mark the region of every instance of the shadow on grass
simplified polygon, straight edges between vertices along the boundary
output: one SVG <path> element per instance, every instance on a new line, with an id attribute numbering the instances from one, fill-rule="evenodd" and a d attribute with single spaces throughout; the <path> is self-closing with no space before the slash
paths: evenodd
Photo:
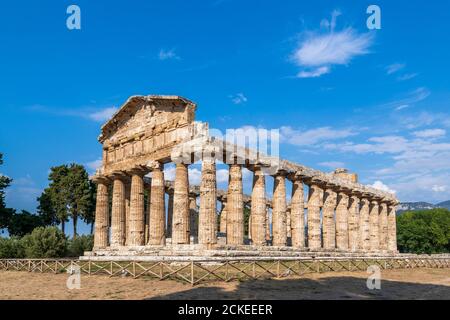
<path id="1" fill-rule="evenodd" d="M 401 282 L 389 280 L 381 280 L 381 290 L 369 290 L 366 285 L 366 279 L 354 277 L 329 277 L 331 278 L 311 279 L 258 280 L 241 282 L 233 290 L 229 291 L 219 287 L 204 287 L 200 286 L 184 291 L 171 294 L 154 297 L 150 300 L 203 299 L 256 299 L 271 299 L 295 300 L 302 299 L 336 299 L 340 300 L 357 299 L 367 300 L 380 299 L 446 299 L 450 299 L 450 286 Z"/>

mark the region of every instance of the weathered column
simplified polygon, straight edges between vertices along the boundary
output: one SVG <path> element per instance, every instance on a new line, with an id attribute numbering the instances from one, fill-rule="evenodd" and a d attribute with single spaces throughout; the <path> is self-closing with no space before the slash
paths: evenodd
<path id="1" fill-rule="evenodd" d="M 144 182 L 143 180 L 144 172 L 136 170 L 131 172 L 132 176 L 131 181 L 130 208 L 130 213 L 129 240 L 128 244 L 131 246 L 140 246 L 145 245 L 145 233 L 144 200 Z"/>
<path id="2" fill-rule="evenodd" d="M 359 223 L 359 249 L 360 249 L 366 252 L 370 250 L 370 202 L 367 197 L 368 196 L 363 195 L 361 199 L 360 216 Z"/>
<path id="3" fill-rule="evenodd" d="M 147 207 L 145 211 L 144 219 L 145 231 L 145 244 L 148 244 L 149 240 L 150 228 L 149 224 L 150 222 L 150 217 L 151 197 L 151 178 L 147 178 L 149 179 L 144 179 L 144 193 L 146 189 L 148 194 L 147 201 Z"/>
<path id="4" fill-rule="evenodd" d="M 284 172 L 278 172 L 274 177 L 273 205 L 272 214 L 273 242 L 273 246 L 287 246 L 286 213 L 287 208 L 286 197 L 286 178 Z"/>
<path id="5" fill-rule="evenodd" d="M 190 217 L 189 228 L 190 234 L 191 236 L 198 237 L 198 210 L 196 200 L 196 196 L 194 195 L 190 195 L 189 198 L 189 207 Z"/>
<path id="6" fill-rule="evenodd" d="M 165 245 L 166 241 L 165 232 L 165 184 L 163 166 L 162 164 L 158 164 L 153 167 L 152 173 L 151 192 L 150 212 L 149 245 Z"/>
<path id="7" fill-rule="evenodd" d="M 291 208 L 288 206 L 286 210 L 286 231 L 287 239 L 291 241 L 292 242 L 291 224 Z"/>
<path id="8" fill-rule="evenodd" d="M 172 238 L 173 224 L 174 203 L 174 191 L 172 190 L 168 190 L 167 192 L 168 196 L 168 200 L 167 205 L 168 206 L 167 211 L 167 217 L 166 236 L 168 238 Z"/>
<path id="9" fill-rule="evenodd" d="M 115 175 L 113 182 L 113 196 L 112 200 L 111 223 L 111 246 L 124 246 L 126 237 L 126 227 L 125 222 L 126 218 L 125 203 L 125 184 L 124 179 L 127 179 L 122 175 Z"/>
<path id="10" fill-rule="evenodd" d="M 108 246 L 109 222 L 109 208 L 108 185 L 109 181 L 105 178 L 95 177 L 94 181 L 97 185 L 96 209 L 95 218 L 94 248 L 105 248 Z"/>
<path id="11" fill-rule="evenodd" d="M 227 229 L 226 238 L 227 244 L 234 245 L 240 245 L 244 244 L 244 222 L 243 199 L 242 174 L 242 166 L 237 164 L 231 164 L 229 170 L 229 183 L 227 197 Z"/>
<path id="12" fill-rule="evenodd" d="M 359 225 L 360 199 L 357 194 L 352 194 L 351 199 L 350 197 L 349 214 L 349 248 L 352 252 L 358 250 L 359 246 Z"/>
<path id="13" fill-rule="evenodd" d="M 374 252 L 379 250 L 379 204 L 377 200 L 373 199 L 371 201 L 370 210 L 370 214 L 369 212 L 370 218 L 369 228 L 370 236 L 370 251 Z"/>
<path id="14" fill-rule="evenodd" d="M 270 207 L 266 204 L 266 210 L 265 227 L 265 235 L 266 243 L 271 240 L 271 227 L 270 214 L 269 209 L 270 211 Z"/>
<path id="15" fill-rule="evenodd" d="M 302 180 L 298 177 L 292 177 L 292 186 L 291 209 L 290 215 L 291 219 L 291 238 L 292 246 L 296 248 L 305 248 L 305 241 L 304 204 L 304 188 Z"/>
<path id="16" fill-rule="evenodd" d="M 349 241 L 348 232 L 348 219 L 349 211 L 348 213 L 349 202 L 349 198 L 348 194 L 344 191 L 340 190 L 338 193 L 336 212 L 336 248 L 342 250 L 348 250 Z"/>
<path id="17" fill-rule="evenodd" d="M 396 219 L 396 203 L 390 203 L 388 209 L 388 250 L 391 252 L 397 252 L 397 240 Z"/>
<path id="18" fill-rule="evenodd" d="M 251 198 L 251 224 L 250 224 L 252 244 L 258 246 L 262 246 L 266 245 L 266 236 L 265 232 L 266 216 L 266 208 L 265 185 L 265 177 L 263 172 L 260 167 L 255 166 L 254 170 L 253 185 L 252 193 Z"/>
<path id="19" fill-rule="evenodd" d="M 308 240 L 308 247 L 313 250 L 321 248 L 321 239 L 320 216 L 321 204 L 323 192 L 322 188 L 316 183 L 311 183 L 309 187 L 308 206 L 307 220 Z"/>
<path id="20" fill-rule="evenodd" d="M 176 165 L 176 173 L 174 187 L 174 204 L 173 221 L 172 244 L 190 244 L 189 221 L 190 217 L 189 206 L 189 190 L 188 169 L 187 165 L 181 163 Z"/>
<path id="21" fill-rule="evenodd" d="M 225 198 L 223 198 L 221 202 L 220 222 L 220 227 L 219 232 L 225 234 L 226 234 L 227 230 L 227 207 L 226 209 L 227 203 L 227 199 Z"/>
<path id="22" fill-rule="evenodd" d="M 323 232 L 323 248 L 329 250 L 334 250 L 336 247 L 336 230 L 335 215 L 335 211 L 337 204 L 337 193 L 333 190 L 333 186 L 327 185 L 325 189 L 324 197 L 324 201 L 322 213 L 323 219 L 322 218 Z"/>
<path id="23" fill-rule="evenodd" d="M 125 245 L 128 246 L 129 239 L 128 238 L 129 234 L 130 216 L 130 200 L 131 186 L 131 182 L 129 179 L 125 184 L 125 227 L 126 231 L 125 232 L 126 236 Z"/>
<path id="24" fill-rule="evenodd" d="M 217 243 L 216 224 L 217 224 L 216 211 L 217 192 L 216 185 L 216 166 L 214 158 L 204 157 L 202 164 L 202 173 L 200 189 L 200 199 L 199 222 L 199 243 L 209 248 L 213 247 Z"/>
<path id="25" fill-rule="evenodd" d="M 382 250 L 387 250 L 388 248 L 388 206 L 386 202 L 381 202 L 380 204 L 379 225 L 379 249 Z"/>

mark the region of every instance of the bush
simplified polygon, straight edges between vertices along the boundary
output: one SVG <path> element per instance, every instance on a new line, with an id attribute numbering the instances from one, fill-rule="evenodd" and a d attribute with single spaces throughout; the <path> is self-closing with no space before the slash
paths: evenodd
<path id="1" fill-rule="evenodd" d="M 406 212 L 397 217 L 397 239 L 400 252 L 423 254 L 446 253 L 450 252 L 450 211 L 443 209 L 434 209 L 429 210 Z"/>
<path id="2" fill-rule="evenodd" d="M 22 240 L 23 245 L 25 248 L 25 254 L 27 258 L 55 258 L 64 257 L 67 251 L 67 240 L 63 233 L 59 229 L 55 227 L 39 227 L 34 229 L 32 233 L 23 237 Z"/>
<path id="3" fill-rule="evenodd" d="M 3 259 L 7 259 L 24 258 L 25 256 L 25 250 L 22 242 L 20 238 L 13 237 L 11 238 L 0 238 L 0 258 Z"/>
<path id="4" fill-rule="evenodd" d="M 83 255 L 85 251 L 91 251 L 93 247 L 93 236 L 91 235 L 81 235 L 83 236 L 78 236 L 75 238 L 69 241 L 68 252 L 67 256 L 72 257 L 78 257 Z"/>

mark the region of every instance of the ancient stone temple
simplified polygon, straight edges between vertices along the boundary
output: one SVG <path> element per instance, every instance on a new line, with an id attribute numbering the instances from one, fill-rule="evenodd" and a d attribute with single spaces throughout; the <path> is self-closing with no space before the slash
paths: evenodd
<path id="1" fill-rule="evenodd" d="M 357 176 L 342 168 L 330 173 L 325 173 L 210 135 L 208 124 L 194 121 L 196 105 L 187 99 L 177 96 L 132 96 L 102 128 L 99 140 L 103 148 L 102 166 L 92 178 L 97 185 L 94 250 L 85 257 L 114 256 L 218 256 L 233 254 L 247 256 L 298 256 L 315 254 L 334 255 L 390 255 L 397 253 L 396 236 L 396 207 L 398 202 L 394 195 L 359 184 Z M 217 189 L 216 166 L 219 162 L 229 167 L 228 190 Z M 201 162 L 201 184 L 189 185 L 189 165 Z M 243 167 L 253 172 L 252 192 L 249 196 L 243 193 Z M 164 165 L 175 163 L 175 181 L 167 181 L 164 176 Z M 273 199 L 266 197 L 266 179 L 273 179 Z M 244 211 L 249 209 L 250 215 L 246 223 Z M 290 188 L 293 194 L 286 194 Z"/>

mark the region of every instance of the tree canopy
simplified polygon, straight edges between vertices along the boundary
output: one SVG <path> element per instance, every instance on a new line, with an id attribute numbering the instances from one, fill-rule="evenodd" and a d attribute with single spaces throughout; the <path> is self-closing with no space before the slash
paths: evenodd
<path id="1" fill-rule="evenodd" d="M 9 187 L 12 182 L 12 179 L 0 173 L 0 230 L 8 227 L 9 222 L 14 211 L 10 208 L 6 208 L 5 197 L 5 191 L 7 187 Z M 0 153 L 0 167 L 3 163 L 3 155 L 4 154 Z"/>
<path id="2" fill-rule="evenodd" d="M 450 211 L 446 209 L 431 209 L 433 210 L 414 211 L 406 212 L 397 217 L 397 238 L 399 251 L 404 252 L 421 254 L 446 253 L 450 253 Z"/>

